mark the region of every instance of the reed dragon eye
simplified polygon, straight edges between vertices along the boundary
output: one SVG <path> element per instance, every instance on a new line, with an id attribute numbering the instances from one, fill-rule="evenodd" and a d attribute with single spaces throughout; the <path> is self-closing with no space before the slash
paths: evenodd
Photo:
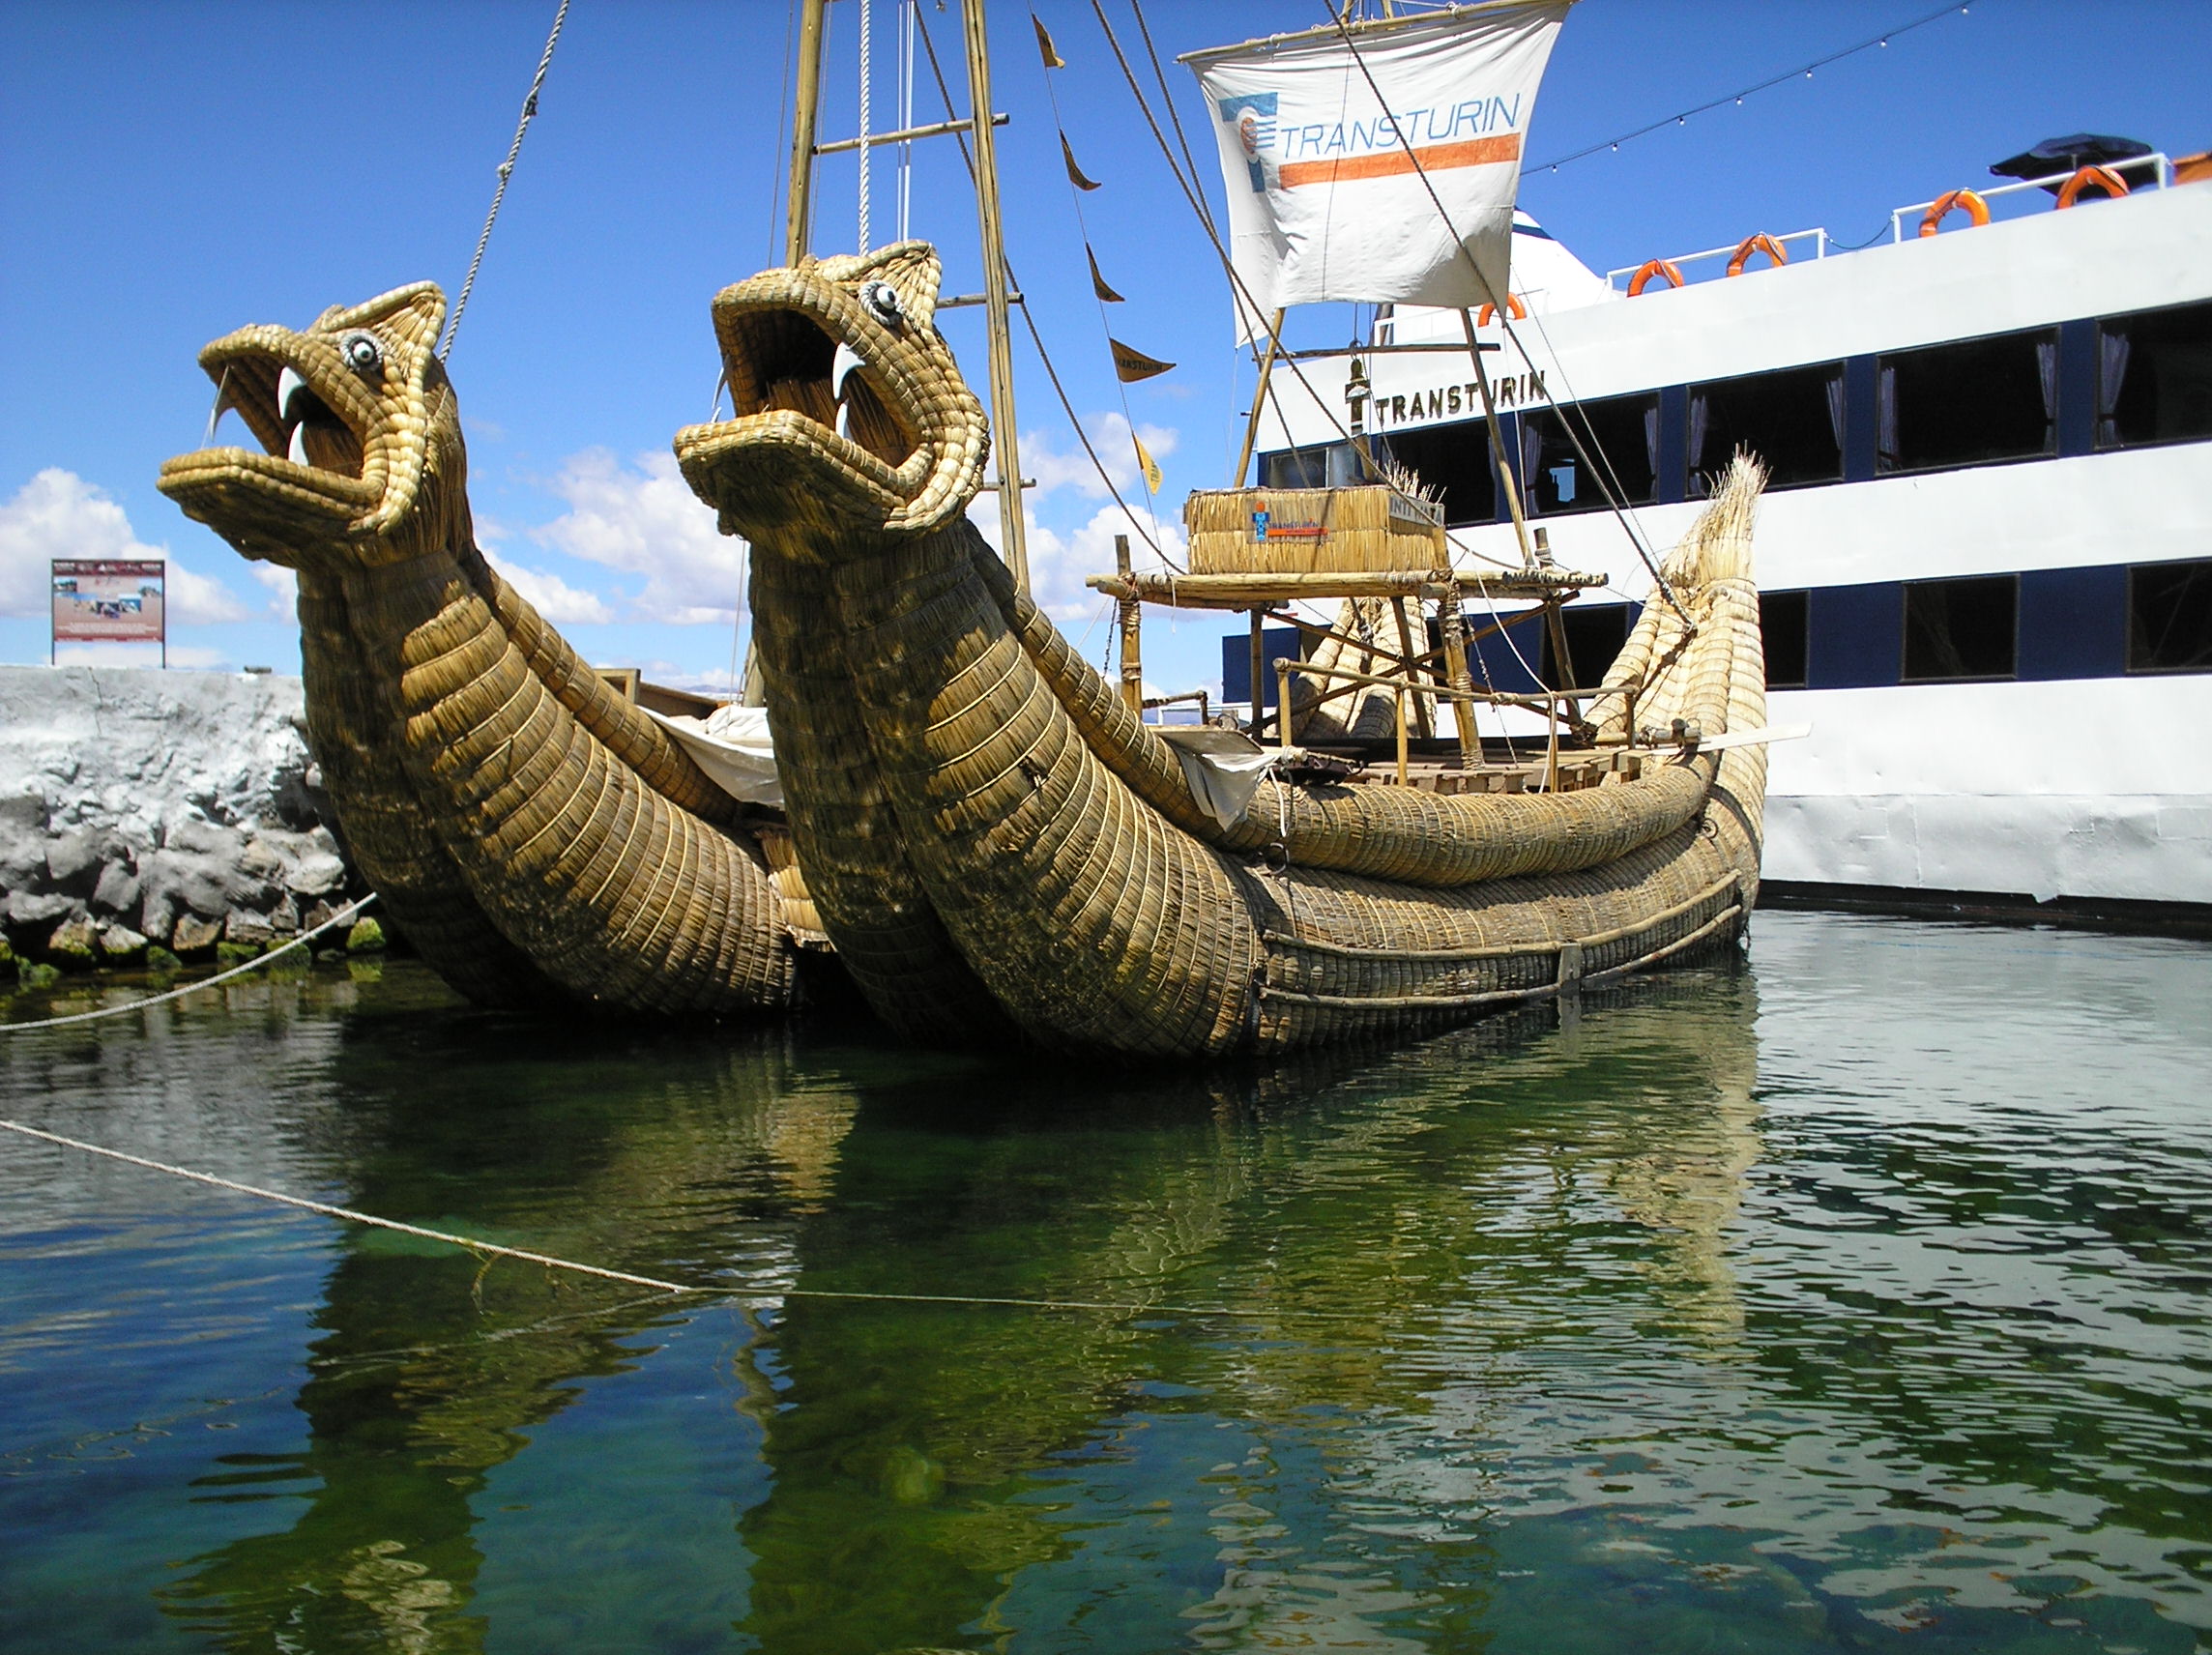
<path id="1" fill-rule="evenodd" d="M 862 287 L 859 297 L 865 308 L 885 325 L 895 328 L 903 325 L 905 318 L 903 306 L 895 289 L 882 279 L 869 282 Z"/>
<path id="2" fill-rule="evenodd" d="M 355 334 L 348 336 L 341 344 L 342 354 L 351 367 L 358 373 L 368 374 L 381 367 L 383 361 L 381 346 L 373 336 L 366 334 Z"/>

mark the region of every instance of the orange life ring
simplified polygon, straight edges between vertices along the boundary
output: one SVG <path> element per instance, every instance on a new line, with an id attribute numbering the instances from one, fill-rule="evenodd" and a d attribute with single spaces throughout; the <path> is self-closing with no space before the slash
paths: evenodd
<path id="1" fill-rule="evenodd" d="M 1778 267 L 1787 264 L 1788 256 L 1781 245 L 1766 233 L 1757 233 L 1746 239 L 1739 245 L 1726 270 L 1727 276 L 1733 277 L 1743 274 L 1751 256 L 1763 250 L 1769 257 L 1773 265 Z"/>
<path id="2" fill-rule="evenodd" d="M 1671 262 L 1661 259 L 1651 259 L 1641 266 L 1631 277 L 1627 290 L 1628 297 L 1639 296 L 1653 276 L 1663 276 L 1672 287 L 1678 288 L 1684 286 L 1684 280 L 1678 268 Z"/>
<path id="3" fill-rule="evenodd" d="M 2059 189 L 2056 205 L 2059 210 L 2074 206 L 2081 191 L 2085 188 L 2095 186 L 2110 198 L 2122 197 L 2130 193 L 2130 186 L 2115 172 L 2107 166 L 2092 164 L 2078 169 Z"/>
<path id="4" fill-rule="evenodd" d="M 1520 296 L 1509 292 L 1507 303 L 1508 313 L 1511 319 L 1517 320 L 1526 319 L 1528 315 L 1527 307 Z M 1489 324 L 1497 314 L 1497 308 L 1494 303 L 1486 302 L 1477 312 L 1476 324 L 1478 328 Z"/>
<path id="5" fill-rule="evenodd" d="M 1969 188 L 1950 190 L 1933 202 L 1924 215 L 1917 234 L 1923 238 L 1936 234 L 1940 220 L 1956 208 L 1964 208 L 1968 215 L 1971 226 L 1984 226 L 1991 221 L 1988 207 L 1982 196 Z"/>

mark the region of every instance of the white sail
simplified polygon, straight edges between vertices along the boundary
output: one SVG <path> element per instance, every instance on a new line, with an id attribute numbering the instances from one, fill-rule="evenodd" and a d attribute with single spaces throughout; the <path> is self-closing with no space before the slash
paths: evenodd
<path id="1" fill-rule="evenodd" d="M 1509 0 L 1501 3 L 1289 36 L 1191 54 L 1217 137 L 1229 203 L 1232 261 L 1257 316 L 1238 295 L 1239 339 L 1259 336 L 1274 307 L 1322 301 L 1389 302 L 1471 308 L 1507 294 L 1512 218 L 1526 135 L 1545 64 L 1571 0 Z"/>

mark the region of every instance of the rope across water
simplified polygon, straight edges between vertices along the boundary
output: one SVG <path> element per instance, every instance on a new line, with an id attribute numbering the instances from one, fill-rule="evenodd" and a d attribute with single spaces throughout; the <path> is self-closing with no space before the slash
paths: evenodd
<path id="1" fill-rule="evenodd" d="M 12 1120 L 0 1119 L 0 1129 L 27 1138 L 346 1222 L 446 1243 L 486 1259 L 505 1258 L 675 1294 L 734 1298 L 751 1304 L 797 1298 L 928 1304 L 951 1304 L 1153 1316 L 1165 1315 L 1243 1321 L 1261 1320 L 1263 1312 L 1236 1308 L 991 1295 L 877 1292 L 787 1288 L 752 1292 L 725 1283 L 687 1284 L 574 1261 L 398 1221 L 151 1159 Z M 1354 1312 L 1296 1311 L 1304 1320 L 1368 1321 Z"/>

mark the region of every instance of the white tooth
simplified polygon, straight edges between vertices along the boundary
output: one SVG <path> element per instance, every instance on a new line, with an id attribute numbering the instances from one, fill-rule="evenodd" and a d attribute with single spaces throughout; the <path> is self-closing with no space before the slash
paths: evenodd
<path id="1" fill-rule="evenodd" d="M 306 383 L 295 369 L 287 364 L 280 373 L 276 389 L 276 396 L 280 419 L 288 422 L 305 417 L 306 409 L 294 406 L 303 399 L 312 397 L 312 392 Z"/>
<path id="2" fill-rule="evenodd" d="M 291 432 L 287 457 L 290 462 L 304 466 L 310 466 L 312 462 L 308 458 L 305 439 L 306 421 L 301 421 Z"/>
<path id="3" fill-rule="evenodd" d="M 841 400 L 836 407 L 835 433 L 841 438 L 850 439 L 850 407 Z"/>
<path id="4" fill-rule="evenodd" d="M 831 383 L 833 398 L 842 403 L 845 382 L 852 372 L 867 364 L 849 343 L 839 342 L 833 361 Z"/>

